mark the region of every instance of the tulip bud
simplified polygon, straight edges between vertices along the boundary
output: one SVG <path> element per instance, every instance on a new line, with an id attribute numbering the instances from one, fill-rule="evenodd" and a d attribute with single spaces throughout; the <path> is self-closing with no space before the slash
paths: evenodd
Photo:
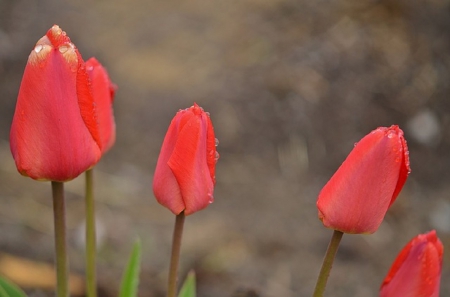
<path id="1" fill-rule="evenodd" d="M 408 148 L 401 129 L 395 125 L 388 128 L 382 127 L 373 131 L 357 143 L 346 159 L 321 191 L 318 198 L 317 204 L 319 216 L 325 226 L 346 233 L 372 233 L 377 230 L 390 206 L 395 200 L 402 188 L 410 171 Z"/>
<path id="2" fill-rule="evenodd" d="M 434 230 L 425 234 L 421 234 L 412 239 L 401 251 L 392 265 L 380 288 L 380 297 L 439 297 L 439 291 L 441 274 L 443 257 L 443 245 L 437 236 Z"/>
<path id="3" fill-rule="evenodd" d="M 96 114 L 89 82 L 89 78 L 85 68 L 85 64 L 79 52 L 64 31 L 55 24 L 37 43 L 30 55 L 25 69 L 20 88 L 10 134 L 10 146 L 18 171 L 22 174 L 38 180 L 67 181 L 72 179 L 97 163 L 101 155 L 101 146 Z"/>
<path id="4" fill-rule="evenodd" d="M 117 86 L 111 82 L 106 69 L 100 64 L 96 58 L 91 58 L 86 61 L 86 69 L 91 80 L 92 91 L 99 122 L 99 129 L 102 145 L 102 153 L 104 153 L 112 147 L 115 141 L 116 135 L 116 128 L 114 119 L 113 106 L 112 108 L 115 93 Z"/>
<path id="5" fill-rule="evenodd" d="M 153 181 L 153 190 L 157 201 L 177 215 L 184 211 L 188 215 L 200 210 L 213 202 L 213 193 L 215 182 L 215 165 L 219 156 L 216 150 L 216 141 L 212 124 L 208 113 L 196 104 L 186 110 L 180 110 L 175 116 L 170 125 L 164 140 L 157 163 Z"/>

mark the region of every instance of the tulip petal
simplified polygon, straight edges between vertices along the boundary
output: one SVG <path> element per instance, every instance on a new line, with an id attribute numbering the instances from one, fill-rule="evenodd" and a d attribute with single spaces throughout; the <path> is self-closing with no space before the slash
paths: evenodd
<path id="1" fill-rule="evenodd" d="M 77 93 L 78 103 L 82 118 L 86 126 L 92 137 L 102 151 L 103 142 L 102 144 L 99 127 L 99 123 L 98 114 L 96 110 L 93 96 L 92 92 L 90 79 L 88 74 L 86 70 L 86 66 L 84 62 L 79 64 L 77 75 L 77 82 L 76 87 Z M 79 57 L 79 61 L 82 61 L 81 55 L 77 52 Z"/>
<path id="2" fill-rule="evenodd" d="M 213 182 L 214 185 L 216 181 L 215 174 L 215 164 L 217 163 L 219 156 L 219 154 L 216 149 L 216 145 L 217 138 L 216 140 L 215 135 L 212 123 L 210 118 L 208 114 L 206 118 L 207 122 L 207 162 L 211 178 Z"/>
<path id="3" fill-rule="evenodd" d="M 204 208 L 213 201 L 213 190 L 214 186 L 207 160 L 207 144 L 208 122 L 206 114 L 192 114 L 186 113 L 186 116 L 182 117 L 180 123 L 181 130 L 180 130 L 177 141 L 172 154 L 169 160 L 168 164 L 177 180 L 179 185 L 185 206 L 185 214 L 188 215 Z"/>
<path id="4" fill-rule="evenodd" d="M 390 207 L 395 200 L 402 189 L 407 179 L 407 178 L 411 171 L 409 157 L 409 152 L 406 141 L 403 137 L 403 133 L 397 126 L 396 128 L 396 132 L 398 135 L 400 139 L 402 152 L 402 159 L 400 169 L 398 182 L 391 201 L 389 207 Z"/>
<path id="5" fill-rule="evenodd" d="M 181 195 L 181 191 L 177 181 L 171 169 L 167 164 L 173 152 L 178 136 L 179 123 L 180 119 L 179 117 L 174 117 L 165 136 L 158 159 L 153 180 L 153 189 L 155 197 L 159 203 L 170 209 L 173 213 L 177 215 L 185 209 L 185 205 Z"/>
<path id="6" fill-rule="evenodd" d="M 115 142 L 116 132 L 115 124 L 112 105 L 115 90 L 104 67 L 95 58 L 91 58 L 86 61 L 86 68 L 90 78 L 95 105 L 98 116 L 99 128 L 99 132 L 101 137 L 102 151 L 104 153 L 110 149 Z"/>

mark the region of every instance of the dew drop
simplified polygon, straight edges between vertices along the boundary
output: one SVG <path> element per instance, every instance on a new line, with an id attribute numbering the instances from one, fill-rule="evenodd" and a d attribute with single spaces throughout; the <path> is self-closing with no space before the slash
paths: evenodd
<path id="1" fill-rule="evenodd" d="M 220 156 L 220 155 L 216 150 L 215 155 L 215 162 L 217 162 Z"/>
<path id="2" fill-rule="evenodd" d="M 59 52 L 63 54 L 69 50 L 69 46 L 64 45 L 64 46 L 59 47 Z"/>
<path id="3" fill-rule="evenodd" d="M 43 45 L 36 45 L 34 49 L 35 52 L 38 53 L 43 49 Z"/>
<path id="4" fill-rule="evenodd" d="M 214 198 L 212 193 L 208 193 L 209 201 L 208 200 L 209 204 L 210 204 L 214 202 Z"/>
<path id="5" fill-rule="evenodd" d="M 393 130 L 389 129 L 387 132 L 387 134 L 388 138 L 392 138 L 399 137 L 399 134 L 397 130 Z"/>
<path id="6" fill-rule="evenodd" d="M 210 113 L 209 112 L 205 112 L 205 114 L 209 117 L 210 117 Z"/>
<path id="7" fill-rule="evenodd" d="M 219 141 L 216 137 L 215 139 L 215 146 L 217 147 L 219 145 Z"/>

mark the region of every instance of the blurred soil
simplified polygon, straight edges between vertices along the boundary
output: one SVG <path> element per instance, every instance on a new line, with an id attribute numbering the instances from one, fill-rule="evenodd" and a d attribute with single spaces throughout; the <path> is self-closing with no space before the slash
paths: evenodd
<path id="1" fill-rule="evenodd" d="M 28 55 L 37 40 L 55 23 L 66 31 L 86 59 L 94 55 L 107 67 L 113 80 L 119 87 L 116 97 L 115 108 L 118 135 L 116 144 L 95 169 L 99 240 L 99 273 L 101 297 L 117 296 L 118 282 L 134 239 L 140 236 L 144 250 L 139 296 L 164 296 L 174 218 L 170 212 L 156 203 L 151 190 L 152 174 L 166 129 L 176 111 L 196 102 L 210 112 L 220 144 L 215 202 L 206 210 L 187 217 L 182 249 L 181 279 L 193 268 L 198 274 L 198 297 L 258 296 L 263 297 L 311 296 L 323 255 L 332 232 L 324 228 L 318 219 L 315 203 L 318 192 L 360 138 L 377 127 L 398 124 L 404 129 L 410 150 L 412 172 L 401 195 L 388 213 L 379 231 L 369 236 L 345 235 L 327 288 L 328 296 L 376 297 L 379 286 L 400 248 L 416 234 L 436 229 L 447 250 L 450 242 L 450 102 L 450 0 L 321 1 L 275 0 L 110 1 L 0 0 L 0 251 L 36 261 L 53 263 L 52 218 L 49 184 L 32 181 L 17 174 L 9 149 L 8 134 L 21 78 Z M 68 224 L 72 271 L 83 276 L 83 181 L 81 177 L 67 184 Z M 450 254 L 446 251 L 440 296 L 450 296 Z M 44 290 L 32 288 L 29 296 L 52 296 Z"/>

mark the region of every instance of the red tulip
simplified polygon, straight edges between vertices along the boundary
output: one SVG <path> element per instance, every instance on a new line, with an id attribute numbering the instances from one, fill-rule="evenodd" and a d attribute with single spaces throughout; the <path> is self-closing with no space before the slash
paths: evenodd
<path id="1" fill-rule="evenodd" d="M 112 105 L 113 104 L 114 96 L 117 86 L 111 82 L 106 69 L 100 64 L 96 58 L 91 58 L 86 61 L 86 68 L 91 80 L 92 90 L 97 113 L 98 114 L 99 128 L 102 144 L 102 151 L 103 153 L 109 150 L 114 145 L 116 134 L 116 130 Z"/>
<path id="2" fill-rule="evenodd" d="M 440 281 L 443 257 L 443 245 L 437 236 L 434 230 L 428 233 L 419 235 L 414 238 L 404 247 L 395 260 L 381 286 L 380 291 L 380 297 L 439 297 L 439 293 Z"/>
<path id="3" fill-rule="evenodd" d="M 175 116 L 170 125 L 164 140 L 157 163 L 153 183 L 153 190 L 157 201 L 177 215 L 184 211 L 186 216 L 204 208 L 213 201 L 213 193 L 215 182 L 215 167 L 218 157 L 216 149 L 216 141 L 212 124 L 208 113 L 204 112 L 202 108 L 196 105 L 184 110 L 180 110 Z"/>
<path id="4" fill-rule="evenodd" d="M 402 188 L 410 171 L 408 149 L 401 129 L 395 125 L 388 128 L 382 127 L 373 131 L 357 143 L 354 148 L 340 167 L 320 192 L 317 203 L 320 219 L 326 227 L 347 233 L 372 233 L 377 230 L 390 206 L 395 200 Z"/>
<path id="5" fill-rule="evenodd" d="M 30 55 L 23 75 L 10 134 L 10 146 L 18 171 L 22 174 L 38 180 L 66 181 L 74 178 L 95 164 L 101 156 L 101 146 L 96 115 L 88 75 L 85 68 L 85 64 L 79 52 L 64 31 L 55 24 L 37 43 Z"/>

